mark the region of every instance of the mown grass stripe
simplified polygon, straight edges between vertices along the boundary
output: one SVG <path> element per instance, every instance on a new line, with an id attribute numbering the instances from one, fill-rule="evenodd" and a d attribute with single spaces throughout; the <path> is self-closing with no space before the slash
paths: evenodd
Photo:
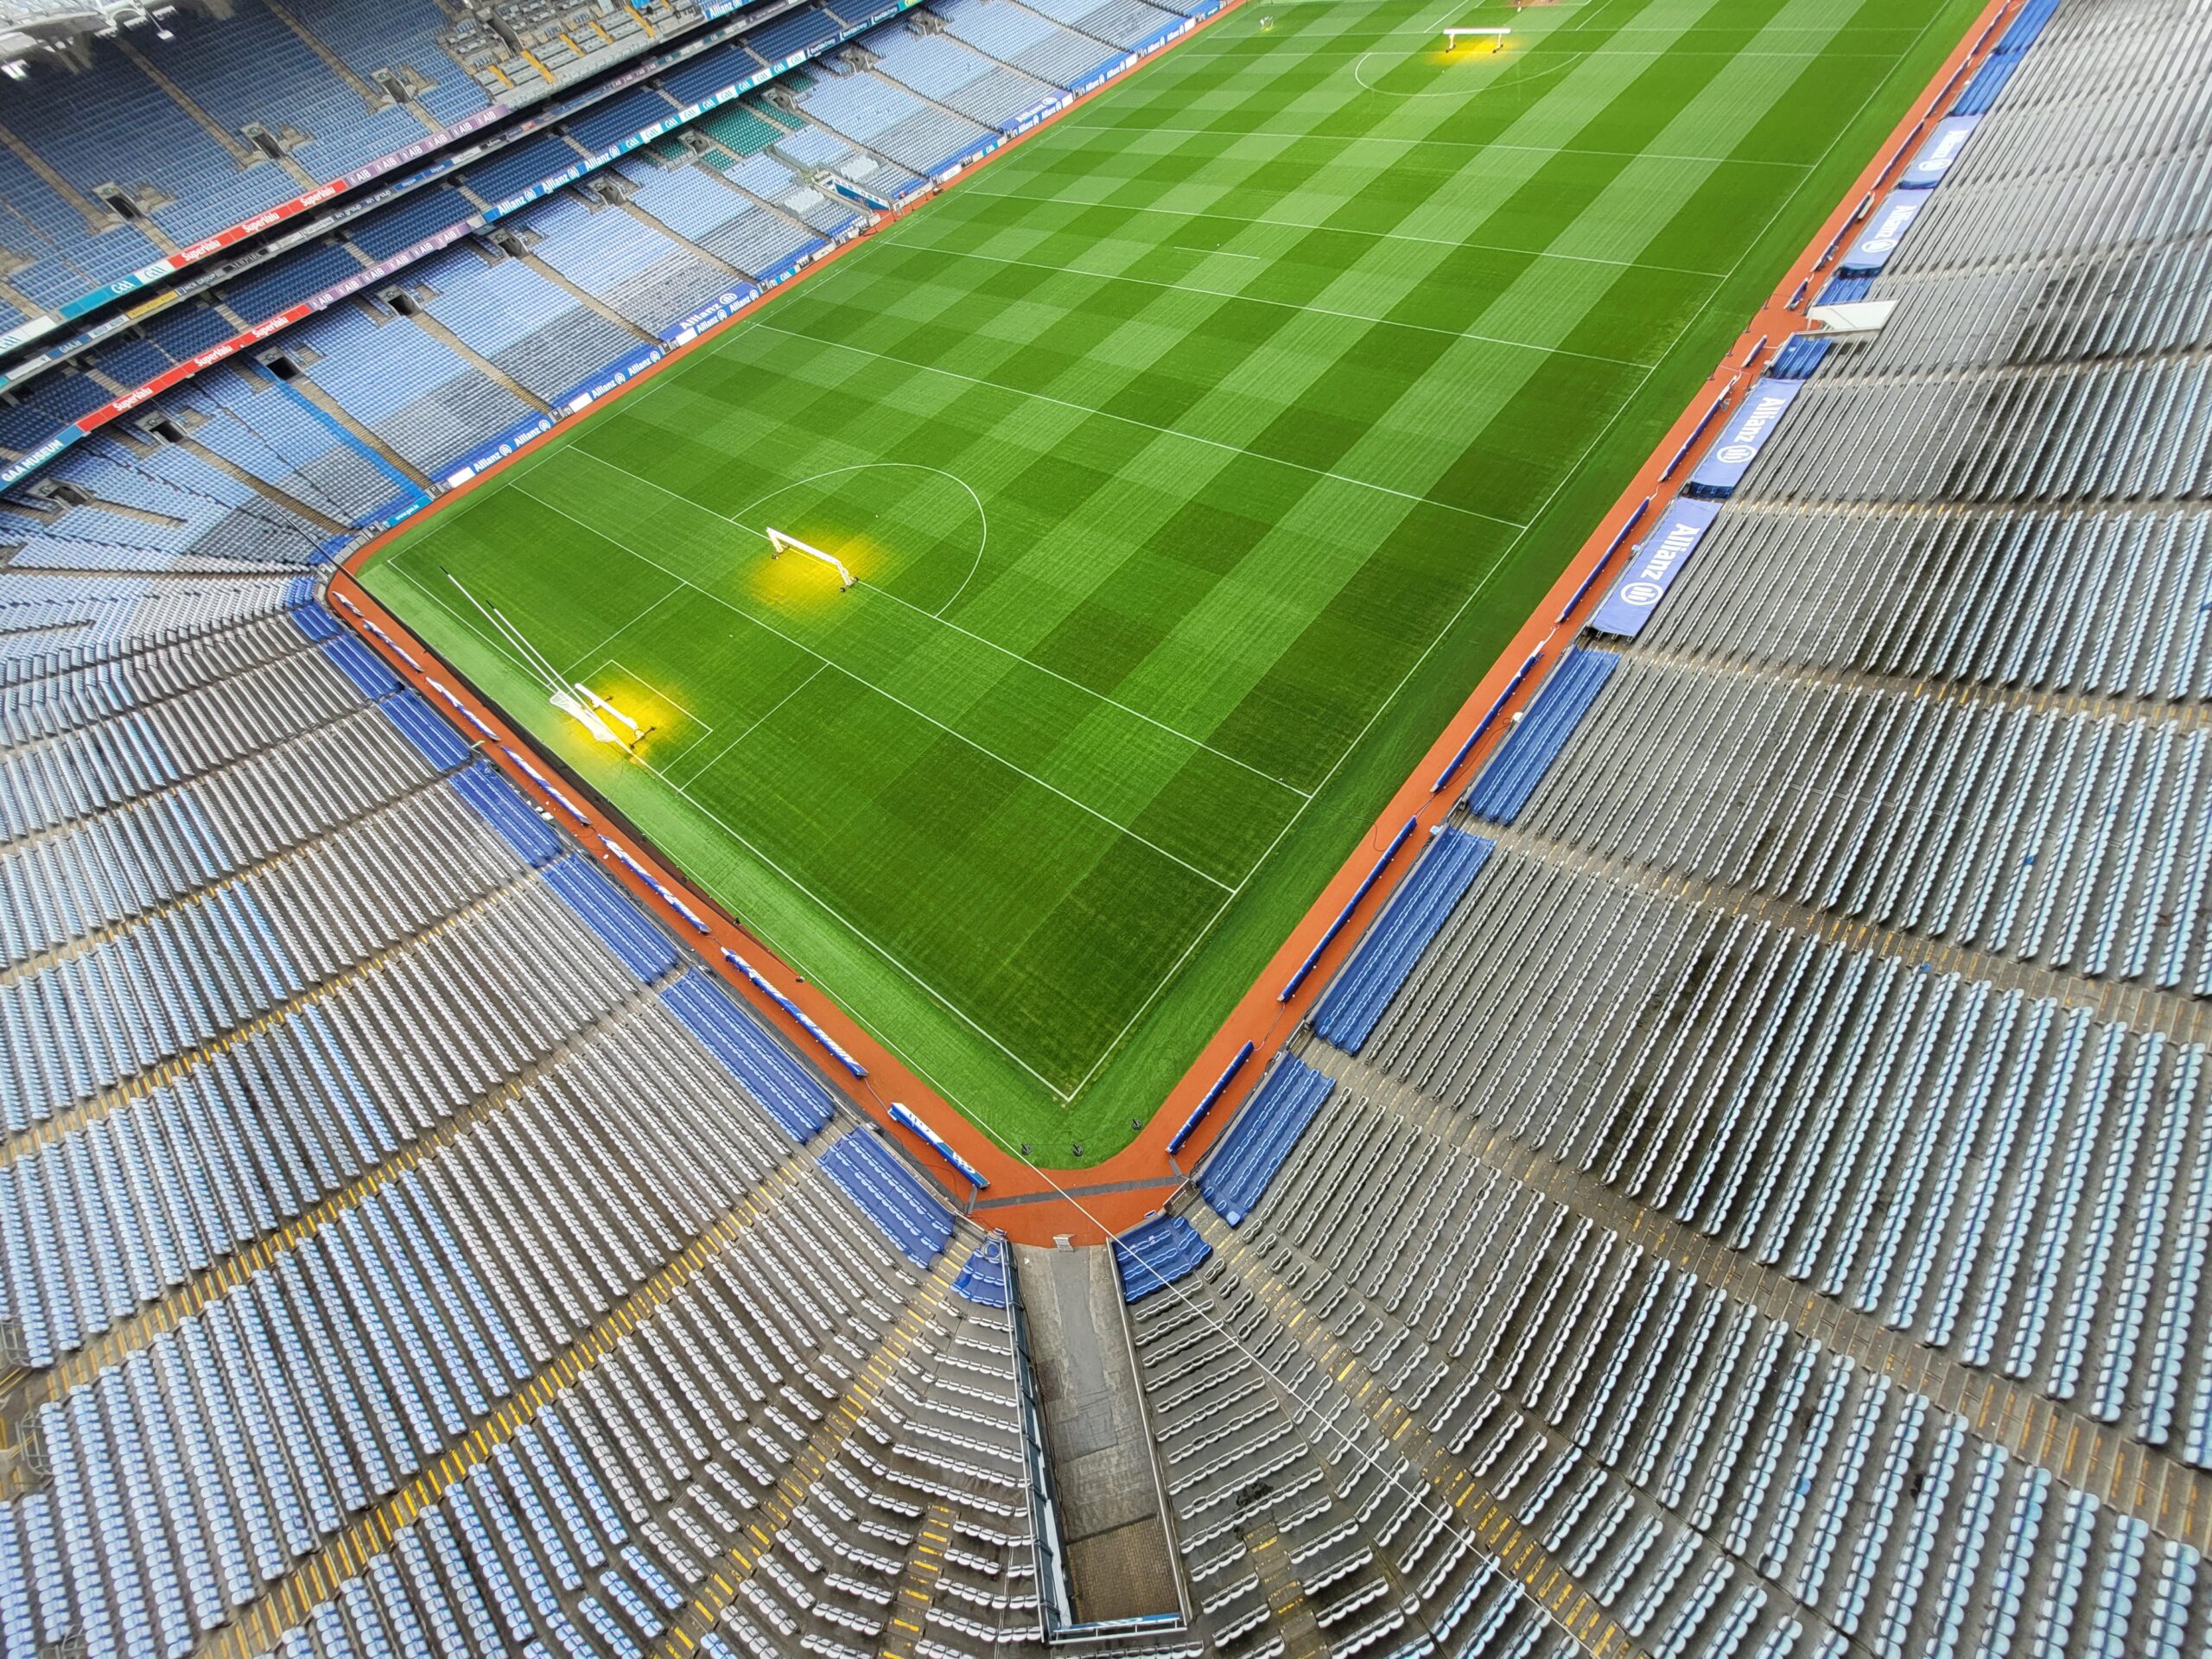
<path id="1" fill-rule="evenodd" d="M 1241 10 L 525 460 L 384 554 L 366 579 L 719 898 L 944 1094 L 1049 1163 L 1100 1157 L 1146 1116 L 1548 583 L 1966 20 L 1973 1 L 1663 0 L 1523 11 L 1500 62 L 1433 62 L 1433 5 L 1380 0 Z M 584 745 L 491 647 L 438 602 L 450 565 L 557 659 L 660 711 L 663 775 Z M 771 512 L 853 553 L 866 585 L 842 599 L 757 546 Z M 988 538 L 964 537 L 965 488 L 985 504 Z"/>

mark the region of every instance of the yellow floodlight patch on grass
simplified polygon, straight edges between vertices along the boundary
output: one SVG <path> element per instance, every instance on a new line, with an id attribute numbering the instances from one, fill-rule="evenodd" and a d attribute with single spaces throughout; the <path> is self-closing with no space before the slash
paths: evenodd
<path id="1" fill-rule="evenodd" d="M 770 525 L 766 531 L 771 547 L 772 557 L 779 557 L 787 550 L 804 555 L 833 569 L 839 578 L 841 590 L 849 589 L 857 579 L 839 558 Z"/>
<path id="2" fill-rule="evenodd" d="M 612 734 L 598 741 L 614 742 L 637 758 L 650 760 L 655 766 L 665 766 L 683 751 L 711 734 L 712 724 L 699 718 L 677 698 L 610 657 L 575 683 L 572 699 L 590 720 L 584 719 L 574 709 L 563 709 L 589 730 L 594 719 Z"/>

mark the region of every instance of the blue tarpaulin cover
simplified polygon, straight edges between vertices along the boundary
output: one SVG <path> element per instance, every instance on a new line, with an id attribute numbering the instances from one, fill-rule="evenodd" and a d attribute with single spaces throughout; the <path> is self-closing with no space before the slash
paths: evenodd
<path id="1" fill-rule="evenodd" d="M 1700 499 L 1725 499 L 1732 493 L 1802 389 L 1802 381 L 1764 377 L 1755 383 L 1693 474 L 1685 490 Z"/>
<path id="2" fill-rule="evenodd" d="M 1679 497 L 1664 512 L 1638 547 L 1625 572 L 1593 615 L 1590 626 L 1593 631 L 1627 639 L 1639 634 L 1656 607 L 1694 551 L 1719 512 L 1719 503 Z"/>
<path id="3" fill-rule="evenodd" d="M 1839 262 L 1840 273 L 1848 276 L 1870 276 L 1884 269 L 1929 200 L 1925 191 L 1904 189 L 1895 192 L 1876 208 L 1861 233 Z"/>
<path id="4" fill-rule="evenodd" d="M 1963 150 L 1967 141 L 1980 121 L 1980 116 L 1974 114 L 1952 115 L 1939 122 L 1898 181 L 1901 188 L 1928 189 L 1940 183 Z"/>

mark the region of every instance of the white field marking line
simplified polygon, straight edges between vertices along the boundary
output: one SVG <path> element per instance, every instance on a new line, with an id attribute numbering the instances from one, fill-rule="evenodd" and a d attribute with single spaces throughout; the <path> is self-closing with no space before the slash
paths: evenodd
<path id="1" fill-rule="evenodd" d="M 637 761 L 743 848 L 778 878 L 918 987 L 921 990 L 999 1051 L 1065 1106 L 1073 1096 L 1056 1085 L 973 1018 L 751 841 L 720 815 L 656 766 L 641 759 Z M 480 626 L 463 616 L 398 563 L 392 563 L 393 570 L 455 623 L 520 671 L 528 671 L 510 648 L 484 632 Z M 938 1091 L 950 1101 L 953 1096 L 942 1088 Z M 832 666 L 824 660 L 816 671 Z"/>
<path id="2" fill-rule="evenodd" d="M 721 607 L 790 644 L 862 686 L 1069 803 L 1076 808 L 1224 892 L 1233 891 L 1228 885 L 1055 785 L 988 749 L 965 734 L 830 658 L 825 654 L 667 567 L 601 527 L 589 524 L 542 497 L 521 490 L 523 495 L 665 574 Z"/>
<path id="3" fill-rule="evenodd" d="M 685 719 L 702 729 L 668 756 L 666 763 L 671 766 L 712 734 L 714 723 L 706 721 L 617 659 L 609 656 L 602 658 L 602 662 L 634 682 L 651 696 L 668 704 L 678 711 Z"/>
<path id="4" fill-rule="evenodd" d="M 705 721 L 693 711 L 618 660 L 608 656 L 602 660 L 634 681 L 652 696 L 676 709 L 688 719 L 710 733 L 714 728 L 713 723 Z"/>
<path id="5" fill-rule="evenodd" d="M 1171 250 L 1204 257 L 1222 257 L 1268 264 L 1262 257 L 1221 249 L 1204 249 L 1174 245 Z M 931 249 L 925 251 L 942 251 Z"/>
<path id="6" fill-rule="evenodd" d="M 588 662 L 593 661 L 615 639 L 633 626 L 678 590 L 671 588 L 647 603 L 628 620 L 615 628 L 577 657 L 569 666 L 567 672 L 571 678 Z"/>
<path id="7" fill-rule="evenodd" d="M 988 549 L 989 530 L 987 510 L 979 493 L 962 478 L 949 470 L 929 464 L 893 461 L 877 461 L 832 468 L 790 482 L 747 502 L 735 514 L 716 514 L 741 529 L 753 530 L 739 518 L 781 493 L 849 473 L 880 468 L 924 471 L 950 480 L 966 493 L 977 512 L 982 533 L 967 573 L 952 594 L 931 615 L 938 618 L 958 599 L 980 567 L 980 561 Z M 652 483 L 626 468 L 618 468 L 642 482 Z M 690 501 L 691 498 L 677 495 L 677 499 Z M 711 513 L 715 511 L 692 501 Z"/>
<path id="8" fill-rule="evenodd" d="M 824 348 L 841 350 L 997 391 L 1012 397 L 1029 398 L 1096 417 L 1146 429 L 1165 435 L 1425 505 L 1491 523 L 1517 531 L 1527 527 L 1522 523 L 1366 480 L 1253 451 L 1243 447 L 1052 396 L 788 328 L 756 317 L 753 326 Z"/>
<path id="9" fill-rule="evenodd" d="M 824 671 L 827 664 L 818 662 L 816 667 L 772 706 L 723 744 L 713 755 L 693 768 L 689 781 L 695 783 Z M 667 766 L 671 770 L 691 745 L 677 755 L 670 757 Z"/>
<path id="10" fill-rule="evenodd" d="M 1230 906 L 1267 863 L 1303 814 L 1313 796 L 1302 804 L 1188 946 L 1078 1084 L 1069 1099 L 1081 1094 L 1137 1024 L 1147 1014 L 1198 948 L 1210 936 Z M 1315 786 L 1316 796 L 1325 789 L 1383 714 L 1395 702 L 1413 676 L 1452 630 L 1476 596 L 1483 590 L 1525 534 L 1525 529 L 1514 536 L 1478 582 L 1375 710 Z M 1529 522 L 1537 524 L 1638 397 L 1646 383 L 1696 321 L 1692 317 L 1678 329 L 1675 342 L 1650 365 L 1616 409 L 1612 416 L 1585 447 Z M 1932 14 L 1904 51 L 1896 55 L 1891 72 L 1870 91 L 1847 121 L 1844 121 L 1808 174 L 1827 160 L 1861 114 L 1895 76 L 1896 70 L 1934 24 Z M 1760 239 L 1804 190 L 1804 180 L 1774 207 L 1720 283 L 1724 285 L 1736 275 Z"/>
<path id="11" fill-rule="evenodd" d="M 1363 89 L 1381 96 L 1405 100 L 1452 97 L 1469 102 L 1493 91 L 1524 92 L 1534 83 L 1548 79 L 1577 67 L 1598 53 L 1587 49 L 1549 57 L 1524 73 L 1516 73 L 1522 60 L 1518 56 L 1499 66 L 1503 73 L 1479 86 L 1440 86 L 1407 92 L 1382 88 L 1366 79 L 1363 72 L 1369 60 L 1383 49 L 1375 48 L 1363 53 L 1352 63 L 1351 78 Z M 1408 60 L 1402 54 L 1395 54 L 1392 67 L 1402 67 Z M 1484 60 L 1480 55 L 1471 55 L 1466 62 L 1478 67 Z"/>
<path id="12" fill-rule="evenodd" d="M 1601 354 L 1465 330 L 1456 330 L 1313 304 L 1305 304 L 1231 290 L 1219 290 L 1128 273 L 1092 270 L 1076 266 L 1006 257 L 935 245 L 908 243 L 906 246 L 913 251 L 1076 276 L 1108 283 L 1126 283 L 1259 305 L 1314 315 L 1359 321 L 1372 327 L 1390 327 L 1440 336 L 1445 339 L 1487 344 L 1545 355 L 1580 359 L 1627 368 L 1643 368 L 1645 364 Z"/>
<path id="13" fill-rule="evenodd" d="M 869 583 L 861 588 L 866 594 L 881 598 L 925 616 L 947 628 L 1065 684 L 1182 742 L 1190 745 L 1294 794 L 1305 797 L 1305 792 L 1236 757 L 1136 709 L 1068 677 L 934 612 L 928 612 L 879 585 Z M 579 448 L 576 452 L 624 474 L 636 481 L 741 529 L 759 533 L 733 515 L 723 514 L 645 475 L 637 474 L 615 462 Z M 911 464 L 907 463 L 861 463 L 860 467 L 881 464 Z"/>
<path id="14" fill-rule="evenodd" d="M 391 569 L 464 630 L 476 638 L 497 655 L 529 677 L 535 684 L 540 684 L 536 671 L 521 658 L 506 642 L 484 632 L 482 628 L 454 609 L 446 600 L 396 560 L 390 563 Z"/>
<path id="15" fill-rule="evenodd" d="M 1795 61 L 1833 58 L 1894 60 L 1894 54 L 1876 49 L 1831 52 L 1810 45 L 1805 48 L 1731 52 L 1723 48 L 1677 49 L 1666 47 L 1613 48 L 1599 47 L 1573 48 L 1583 58 L 1606 56 L 1625 58 L 1723 57 Z M 1300 55 L 1306 59 L 1371 55 L 1385 48 L 1371 47 L 1317 48 Z M 1560 29 L 1539 35 L 1532 30 L 1529 39 L 1548 42 L 1564 40 L 1570 31 Z M 1643 32 L 1688 33 L 1648 29 Z M 1478 65 L 1484 54 L 1476 54 L 1474 60 Z M 1478 95 L 1471 91 L 1466 96 Z"/>
<path id="16" fill-rule="evenodd" d="M 493 651 L 518 670 L 535 677 L 536 671 L 521 658 L 505 641 L 487 632 L 458 611 L 404 565 L 395 561 L 390 566 L 392 572 Z M 710 734 L 715 728 L 615 659 L 607 657 L 601 659 L 644 687 L 650 694 L 671 704 L 702 728 L 699 734 L 670 757 L 670 765 Z M 494 698 L 494 703 L 504 706 L 502 699 Z"/>
<path id="17" fill-rule="evenodd" d="M 639 762 L 745 849 L 782 881 L 814 905 L 861 943 L 909 979 L 927 995 L 976 1033 L 1065 1106 L 1072 1098 L 943 994 L 767 855 L 723 817 L 650 762 Z"/>
<path id="18" fill-rule="evenodd" d="M 1431 147 L 1552 156 L 1570 155 L 1631 160 L 1651 160 L 1711 165 L 1738 165 L 1805 170 L 1809 165 L 1766 158 L 1717 156 L 1688 153 L 1618 149 L 1569 144 L 1538 145 L 1371 133 L 1338 138 L 1321 132 L 1286 132 L 1261 129 L 1225 131 L 1217 129 L 1198 129 L 1147 125 L 1129 130 L 1134 134 L 1205 135 L 1230 139 L 1249 137 L 1327 143 L 1338 150 L 1370 143 L 1387 143 L 1412 148 Z M 1111 126 L 1094 126 L 1088 130 L 1107 134 L 1122 130 Z"/>
<path id="19" fill-rule="evenodd" d="M 1305 791 L 1200 739 L 1189 736 L 1178 728 L 1084 685 L 1069 677 L 1036 663 L 1006 646 L 942 618 L 933 618 L 944 626 L 1066 684 L 1173 738 L 1194 747 L 1292 794 L 1308 798 Z M 885 592 L 884 598 L 911 609 L 919 609 L 899 596 Z"/>
<path id="20" fill-rule="evenodd" d="M 1232 224 L 1311 232 L 1319 232 L 1460 250 L 1499 253 L 1539 260 L 1553 260 L 1623 269 L 1650 270 L 1721 283 L 1728 274 L 1647 262 L 1529 249 L 1462 238 L 1424 236 L 1409 232 L 1371 231 L 1355 227 L 1229 214 L 1206 209 L 1192 211 L 1147 205 L 1133 205 L 1056 195 L 1032 195 L 1016 192 L 991 192 L 971 183 L 962 188 L 970 196 L 1086 209 L 1096 207 L 1134 214 L 1165 214 L 1189 220 L 1212 219 Z M 899 243 L 904 246 L 934 245 L 917 245 L 910 240 Z"/>

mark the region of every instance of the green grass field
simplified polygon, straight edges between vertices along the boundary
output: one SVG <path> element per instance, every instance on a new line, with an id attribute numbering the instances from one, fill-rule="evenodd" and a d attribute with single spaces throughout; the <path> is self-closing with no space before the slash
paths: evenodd
<path id="1" fill-rule="evenodd" d="M 366 584 L 724 905 L 972 1117 L 1049 1163 L 1095 1162 L 1148 1117 L 1959 37 L 1979 0 L 1591 0 L 1526 9 L 1424 0 L 1253 0 L 411 531 L 372 562 Z M 554 712 L 442 576 L 449 569 L 557 664 L 653 729 L 632 765 Z M 810 560 L 767 557 L 768 524 L 842 556 L 861 579 L 849 594 Z M 1440 25 L 1508 22 L 1511 48 L 1443 56 Z"/>

